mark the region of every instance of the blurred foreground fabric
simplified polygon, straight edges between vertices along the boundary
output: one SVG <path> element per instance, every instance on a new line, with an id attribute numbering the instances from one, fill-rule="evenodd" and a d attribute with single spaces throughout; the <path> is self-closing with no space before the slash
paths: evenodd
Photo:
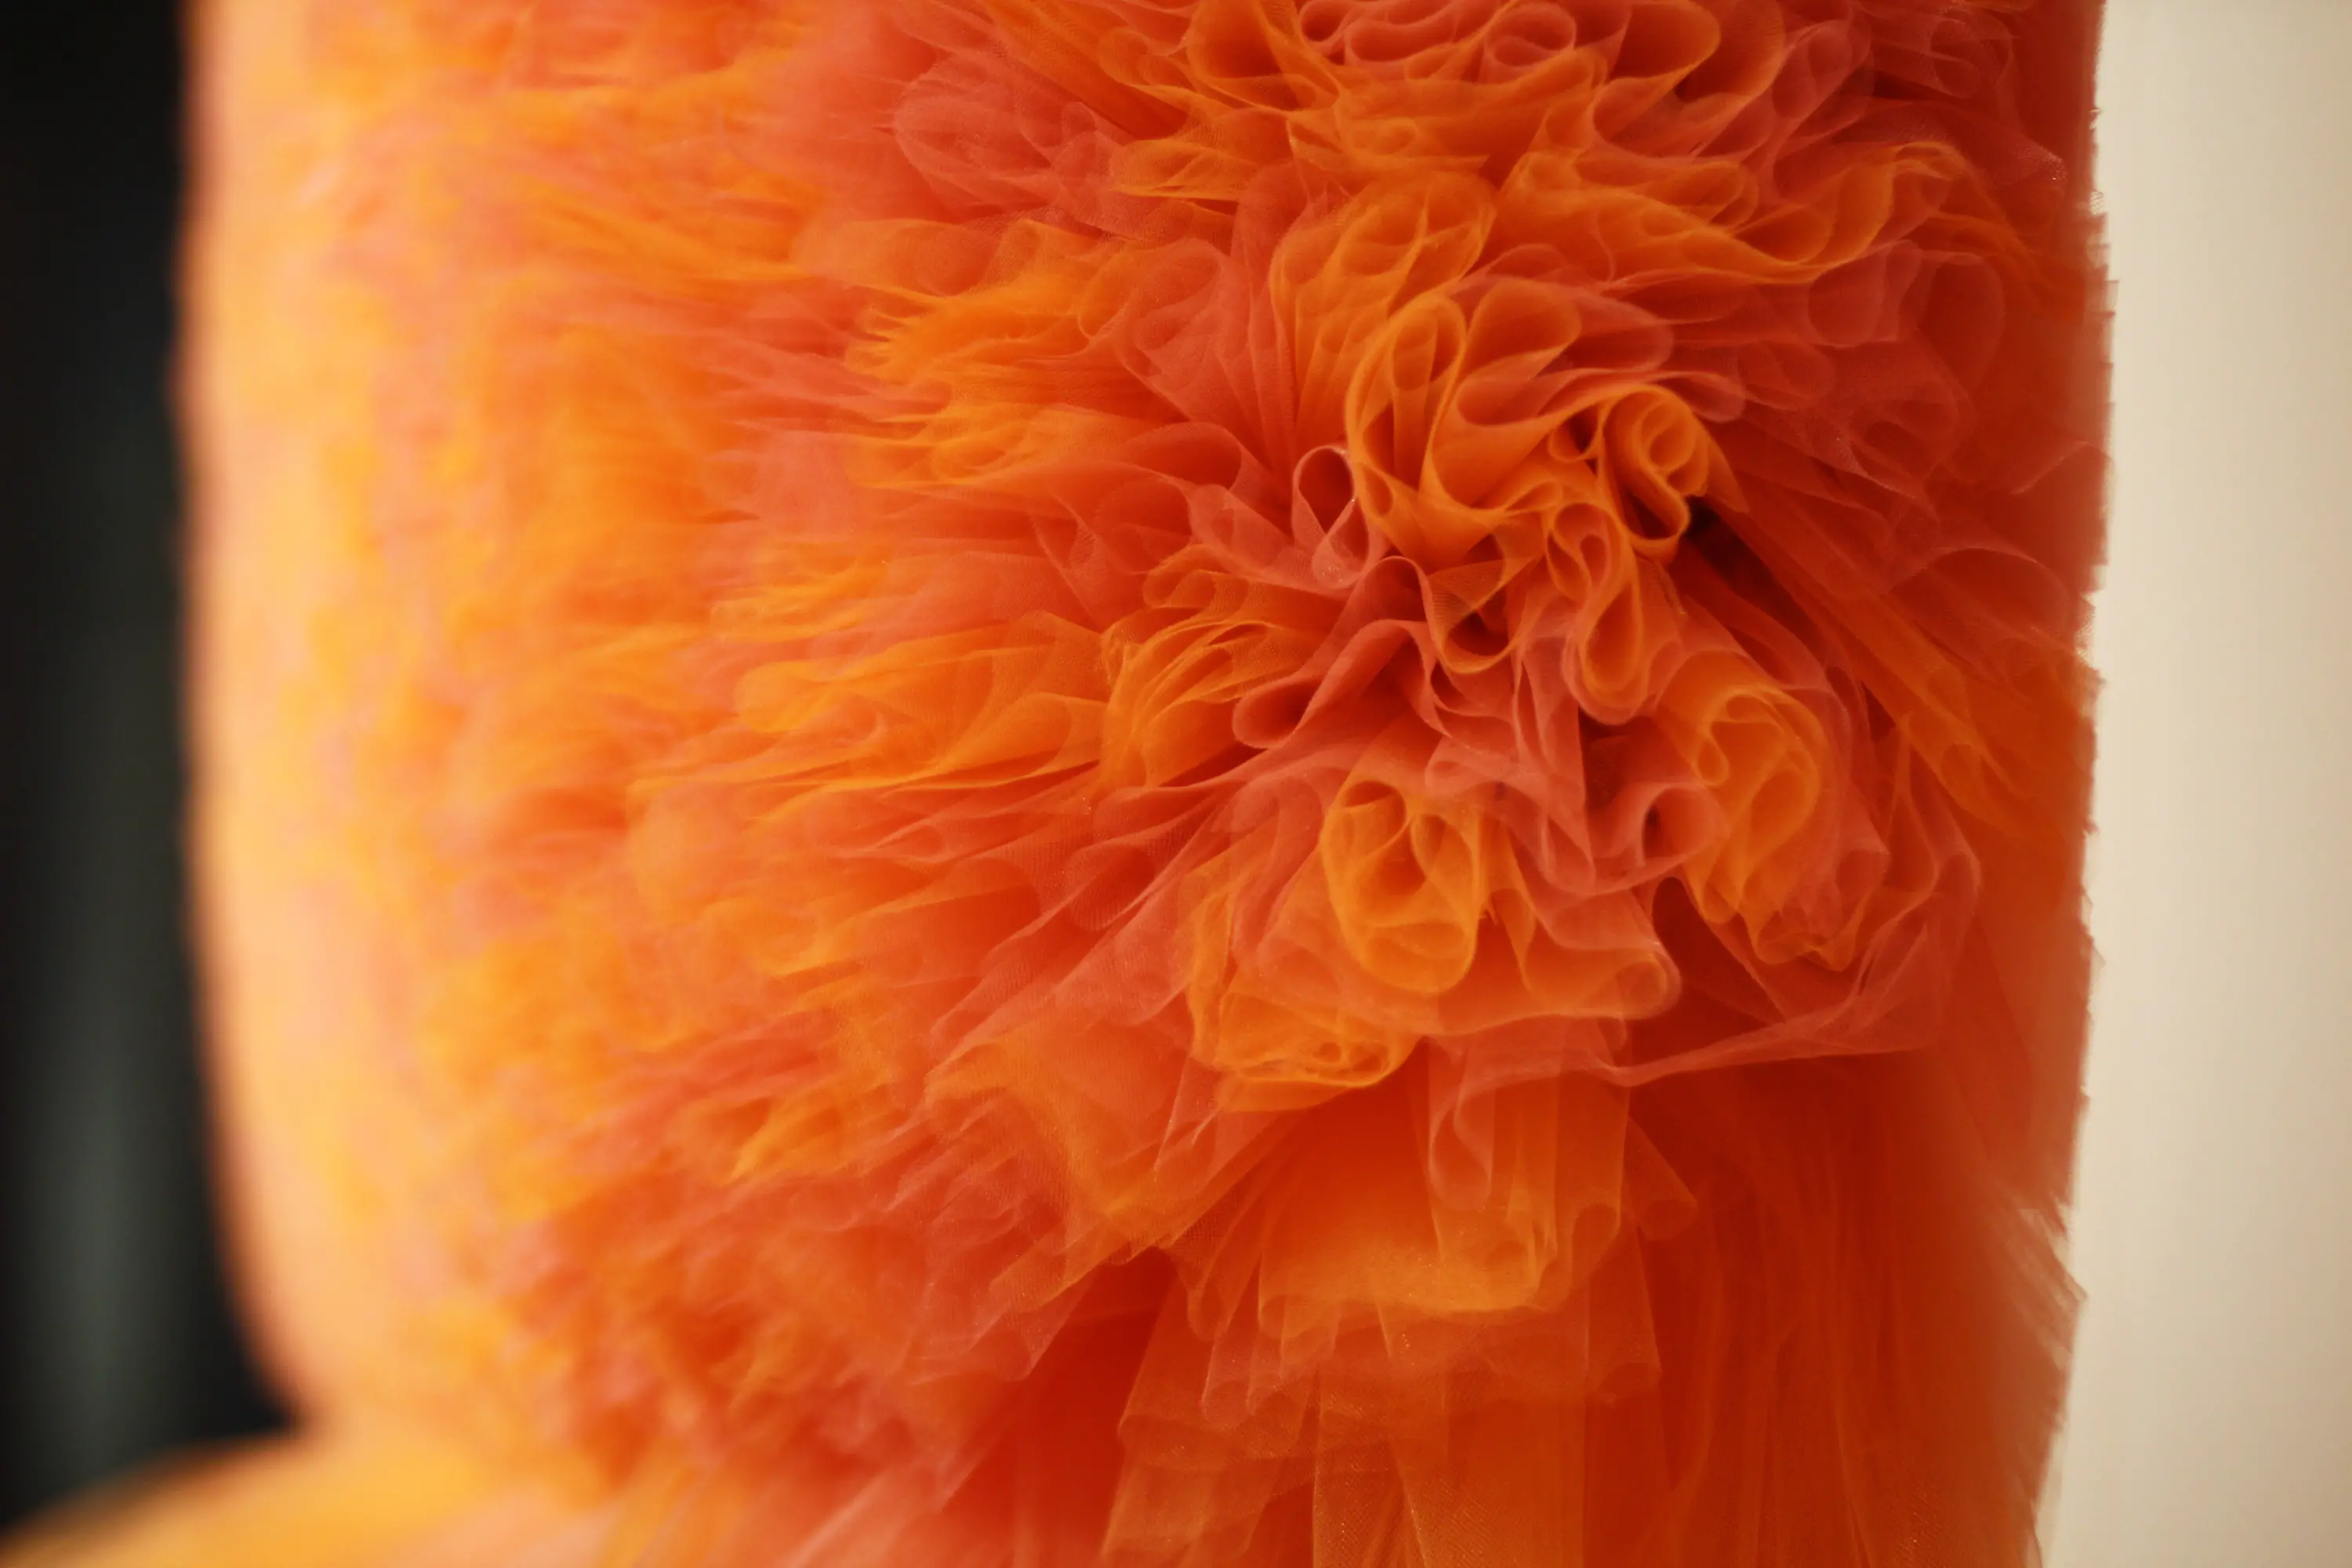
<path id="1" fill-rule="evenodd" d="M 2055 1253 L 2077 1110 L 2087 954 L 2078 906 L 2089 757 L 2082 598 L 2100 546 L 2105 303 L 2084 180 L 2096 5 L 2080 0 L 215 0 L 199 29 L 203 182 L 191 276 L 202 903 L 226 1163 L 254 1320 L 306 1435 L 96 1505 L 11 1560 L 47 1563 L 1323 1565 L 2028 1563 L 2073 1302 Z"/>

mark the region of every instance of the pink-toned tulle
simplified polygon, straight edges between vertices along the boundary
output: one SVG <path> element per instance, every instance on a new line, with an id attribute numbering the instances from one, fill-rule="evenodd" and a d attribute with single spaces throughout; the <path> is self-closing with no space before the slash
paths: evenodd
<path id="1" fill-rule="evenodd" d="M 2100 328 L 2084 193 L 2090 0 L 215 0 L 205 36 L 208 187 L 197 258 L 205 849 L 227 1102 L 257 1305 L 286 1376 L 318 1411 L 388 1410 L 635 1507 L 686 1531 L 643 1560 L 723 1563 L 1988 1564 L 2027 1562 L 2069 1310 L 2053 1250 L 2074 1122 L 2086 957 L 2077 906 L 2088 736 L 2077 637 L 2099 534 Z"/>

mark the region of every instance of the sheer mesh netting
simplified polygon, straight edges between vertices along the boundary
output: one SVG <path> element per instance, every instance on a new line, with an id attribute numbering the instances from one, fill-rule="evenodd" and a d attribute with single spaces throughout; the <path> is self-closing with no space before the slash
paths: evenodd
<path id="1" fill-rule="evenodd" d="M 2084 184 L 2092 0 L 228 0 L 207 30 L 210 186 L 199 252 L 206 857 L 236 1173 L 259 1316 L 323 1434 L 183 1517 L 290 1539 L 276 1498 L 332 1497 L 379 1426 L 440 1431 L 484 1460 L 383 1459 L 387 1562 L 1068 1565 L 2010 1564 L 2028 1562 L 2071 1305 L 2053 1250 L 2074 1122 L 2087 956 L 2077 906 L 2088 752 L 2082 597 L 2099 540 L 2102 318 Z"/>

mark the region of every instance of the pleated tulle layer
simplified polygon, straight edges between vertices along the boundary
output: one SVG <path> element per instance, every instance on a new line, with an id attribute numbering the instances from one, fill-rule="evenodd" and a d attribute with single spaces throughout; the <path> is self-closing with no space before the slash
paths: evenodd
<path id="1" fill-rule="evenodd" d="M 236 1494 L 294 1563 L 564 1563 L 1706 1567 L 2023 1563 L 2061 1384 L 2070 1298 L 2053 1250 L 2070 1157 L 2087 957 L 2077 909 L 2088 753 L 2082 600 L 2101 531 L 2102 309 L 2084 185 L 2092 0 L 215 0 L 204 26 L 206 184 L 195 259 L 204 854 L 233 1173 L 257 1317 L 307 1407 L 434 1429 L 516 1489 L 426 1479 L 400 1532 L 338 1534 L 336 1447 Z"/>

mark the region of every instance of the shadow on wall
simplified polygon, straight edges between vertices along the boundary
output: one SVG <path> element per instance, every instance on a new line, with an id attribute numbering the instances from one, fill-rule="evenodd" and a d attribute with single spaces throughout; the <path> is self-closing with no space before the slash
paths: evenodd
<path id="1" fill-rule="evenodd" d="M 210 1202 L 183 918 L 176 479 L 166 392 L 179 178 L 179 51 L 173 0 L 0 5 L 0 1521 L 175 1447 L 263 1429 L 277 1419 L 239 1345 L 221 1280 Z"/>

